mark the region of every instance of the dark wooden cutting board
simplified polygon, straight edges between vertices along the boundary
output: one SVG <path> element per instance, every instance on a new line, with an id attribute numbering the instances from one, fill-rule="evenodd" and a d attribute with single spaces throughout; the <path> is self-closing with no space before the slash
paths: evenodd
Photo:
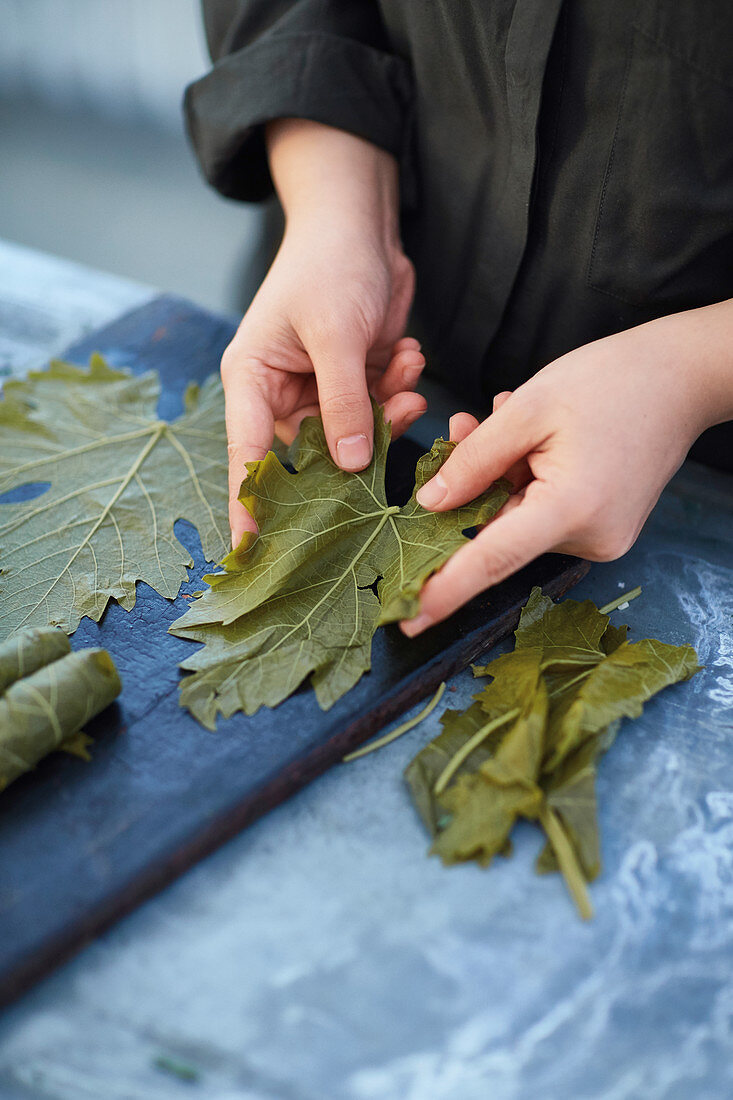
<path id="1" fill-rule="evenodd" d="M 215 734 L 205 730 L 177 704 L 178 664 L 192 645 L 167 634 L 168 625 L 189 606 L 182 593 L 196 591 L 206 570 L 195 530 L 181 521 L 175 529 L 196 560 L 190 580 L 174 603 L 163 599 L 145 585 L 138 585 L 137 604 L 129 614 L 113 603 L 98 626 L 85 619 L 71 641 L 75 648 L 99 644 L 111 651 L 125 684 L 120 700 L 88 728 L 96 739 L 91 764 L 56 753 L 0 795 L 0 1005 L 9 1001 L 102 930 L 262 814 L 277 805 L 485 651 L 515 627 L 520 608 L 534 584 L 557 598 L 585 573 L 588 564 L 570 558 L 546 556 L 423 637 L 409 642 L 395 627 L 380 630 L 374 640 L 372 671 L 326 714 L 320 710 L 311 691 L 304 688 L 275 709 L 221 721 Z M 184 386 L 217 370 L 220 356 L 233 331 L 232 323 L 176 298 L 160 297 L 70 348 L 66 358 L 84 364 L 92 351 L 101 351 L 113 365 L 138 372 L 154 368 L 161 374 L 163 390 L 158 413 L 169 420 L 181 412 Z M 392 493 L 401 493 L 399 471 L 410 473 L 418 453 L 413 443 L 393 446 Z"/>

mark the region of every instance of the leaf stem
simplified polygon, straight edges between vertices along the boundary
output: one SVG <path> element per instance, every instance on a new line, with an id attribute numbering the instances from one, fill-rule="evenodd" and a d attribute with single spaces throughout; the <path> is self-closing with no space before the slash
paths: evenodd
<path id="1" fill-rule="evenodd" d="M 422 722 L 435 708 L 439 702 L 444 692 L 446 685 L 443 681 L 434 695 L 426 706 L 418 715 L 396 727 L 393 731 L 357 750 L 346 755 L 342 762 L 349 762 L 366 755 L 390 743 Z"/>
<path id="2" fill-rule="evenodd" d="M 623 604 L 628 602 L 640 596 L 642 592 L 641 585 L 629 591 L 623 593 L 615 599 L 598 610 L 602 614 L 608 614 L 615 610 Z"/>
<path id="3" fill-rule="evenodd" d="M 561 692 L 572 686 L 591 675 L 596 669 L 598 665 L 593 665 L 593 666 L 582 671 L 559 685 L 554 691 L 550 691 L 548 694 L 549 699 L 553 699 Z"/>
<path id="4" fill-rule="evenodd" d="M 434 790 L 435 795 L 441 794 L 455 773 L 468 756 L 481 744 L 490 733 L 512 720 L 519 715 L 521 709 L 517 707 L 486 723 L 454 754 L 440 775 L 435 785 Z"/>
<path id="5" fill-rule="evenodd" d="M 188 1064 L 164 1055 L 161 1055 L 154 1060 L 153 1064 L 155 1068 L 160 1070 L 185 1081 L 194 1082 L 199 1079 L 199 1071 L 193 1066 Z"/>
<path id="6" fill-rule="evenodd" d="M 540 822 L 546 833 L 557 858 L 559 867 L 571 896 L 582 919 L 591 920 L 594 914 L 585 879 L 571 844 L 558 816 L 545 801 L 539 813 Z"/>
<path id="7" fill-rule="evenodd" d="M 115 436 L 102 436 L 88 443 L 83 444 L 77 447 L 45 454 L 40 457 L 13 467 L 4 477 L 16 479 L 17 484 L 17 476 L 27 470 L 50 461 L 64 461 L 99 447 L 106 447 L 125 442 L 148 435 L 165 421 L 152 421 L 142 428 Z"/>

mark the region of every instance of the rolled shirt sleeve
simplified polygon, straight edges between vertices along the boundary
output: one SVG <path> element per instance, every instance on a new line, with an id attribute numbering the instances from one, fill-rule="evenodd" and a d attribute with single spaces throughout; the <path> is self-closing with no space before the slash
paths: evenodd
<path id="1" fill-rule="evenodd" d="M 184 105 L 188 133 L 206 179 L 225 197 L 257 202 L 273 191 L 264 142 L 264 124 L 277 118 L 296 117 L 324 123 L 358 135 L 393 154 L 400 161 L 403 197 L 409 201 L 413 179 L 410 126 L 412 83 L 408 63 L 388 50 L 376 4 L 371 0 L 259 0 L 203 0 L 207 35 L 214 62 L 213 69 L 186 89 Z"/>

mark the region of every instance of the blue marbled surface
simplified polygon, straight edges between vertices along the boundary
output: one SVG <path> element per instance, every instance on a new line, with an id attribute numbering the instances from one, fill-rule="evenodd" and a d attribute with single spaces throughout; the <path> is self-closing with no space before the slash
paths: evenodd
<path id="1" fill-rule="evenodd" d="M 733 479 L 688 464 L 667 490 L 634 549 L 620 562 L 595 567 L 573 594 L 603 602 L 640 583 L 644 594 L 613 619 L 630 623 L 632 636 L 694 643 L 706 670 L 691 682 L 669 689 L 648 705 L 642 719 L 625 723 L 598 776 L 605 872 L 591 889 L 597 916 L 589 925 L 579 922 L 558 876 L 537 877 L 532 868 L 541 837 L 530 824 L 515 830 L 516 854 L 484 871 L 472 865 L 446 869 L 426 855 L 427 840 L 400 776 L 416 749 L 437 732 L 439 712 L 389 748 L 331 772 L 249 830 L 120 924 L 5 1013 L 0 1023 L 0 1100 L 168 1100 L 189 1095 L 222 1100 L 708 1100 L 733 1097 Z M 163 1054 L 196 1066 L 198 1081 L 183 1083 L 153 1066 Z M 446 705 L 463 706 L 475 688 L 469 673 L 455 678 Z"/>
<path id="2" fill-rule="evenodd" d="M 167 1098 L 182 1095 L 183 1084 L 154 1070 L 151 1060 L 162 1051 L 198 1066 L 200 1082 L 185 1087 L 206 1097 L 260 1100 L 507 1100 L 531 1095 L 616 1100 L 718 1100 L 733 1094 L 733 483 L 690 465 L 668 490 L 636 547 L 622 562 L 596 567 L 575 593 L 601 602 L 640 582 L 645 594 L 615 617 L 630 622 L 633 636 L 693 642 L 707 668 L 693 682 L 670 689 L 649 704 L 642 719 L 626 724 L 600 769 L 599 788 L 605 870 L 591 891 L 598 916 L 589 926 L 578 921 L 559 879 L 535 876 L 531 865 L 540 840 L 532 826 L 517 829 L 516 855 L 484 872 L 470 865 L 447 870 L 425 856 L 426 840 L 401 781 L 401 770 L 417 747 L 437 731 L 437 715 L 385 750 L 328 774 L 127 919 L 6 1014 L 0 1025 L 0 1096 Z M 475 685 L 462 674 L 448 704 L 464 705 Z"/>

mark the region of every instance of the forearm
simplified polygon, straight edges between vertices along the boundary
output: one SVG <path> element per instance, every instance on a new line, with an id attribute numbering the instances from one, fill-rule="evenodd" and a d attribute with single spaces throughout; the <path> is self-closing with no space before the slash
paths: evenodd
<path id="1" fill-rule="evenodd" d="M 266 136 L 271 174 L 289 226 L 317 218 L 325 223 L 366 227 L 378 233 L 385 244 L 391 245 L 399 241 L 399 198 L 397 161 L 392 155 L 359 137 L 336 128 L 301 119 L 280 119 L 267 125 Z"/>

